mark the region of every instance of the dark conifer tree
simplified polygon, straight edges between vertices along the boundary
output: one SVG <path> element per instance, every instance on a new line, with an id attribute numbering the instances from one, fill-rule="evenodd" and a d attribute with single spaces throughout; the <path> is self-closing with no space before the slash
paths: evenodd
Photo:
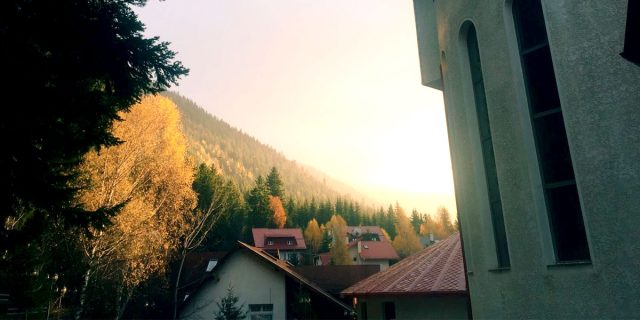
<path id="1" fill-rule="evenodd" d="M 270 172 L 267 177 L 266 182 L 268 186 L 269 190 L 271 196 L 278 197 L 281 199 L 285 198 L 284 197 L 284 192 L 283 183 L 280 177 L 278 170 L 274 167 L 272 167 Z"/>
<path id="2" fill-rule="evenodd" d="M 250 190 L 246 198 L 248 210 L 247 225 L 247 233 L 251 234 L 251 228 L 263 228 L 268 227 L 272 222 L 269 206 L 269 189 L 265 179 L 261 175 L 256 178 L 254 189 Z"/>
<path id="3" fill-rule="evenodd" d="M 3 225 L 0 229 L 0 251 L 4 255 L 0 267 L 0 283 L 12 289 L 11 296 L 14 301 L 19 300 L 27 307 L 39 303 L 29 288 L 36 279 L 27 270 L 44 270 L 47 258 L 51 251 L 47 246 L 58 242 L 43 239 L 54 225 L 66 230 L 79 228 L 73 232 L 81 233 L 88 224 L 100 227 L 108 223 L 108 217 L 116 212 L 120 206 L 90 212 L 73 202 L 77 189 L 83 187 L 76 170 L 84 155 L 90 150 L 117 144 L 117 140 L 110 131 L 113 122 L 119 120 L 118 112 L 127 110 L 144 95 L 163 91 L 188 71 L 181 63 L 174 61 L 174 53 L 168 49 L 168 44 L 143 35 L 144 28 L 131 5 L 144 5 L 145 0 L 99 1 L 73 0 L 49 1 L 5 0 L 0 2 L 0 60 L 3 64 L 0 88 L 5 103 L 0 120 L 0 136 L 5 137 L 0 158 L 0 220 Z M 55 273 L 61 274 L 62 267 L 53 259 Z M 33 286 L 43 287 L 42 283 Z"/>

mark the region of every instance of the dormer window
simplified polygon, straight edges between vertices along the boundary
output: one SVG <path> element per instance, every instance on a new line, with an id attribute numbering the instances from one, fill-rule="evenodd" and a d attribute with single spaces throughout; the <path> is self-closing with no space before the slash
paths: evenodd
<path id="1" fill-rule="evenodd" d="M 211 272 L 217 264 L 217 259 L 210 259 L 208 262 L 206 269 L 206 272 Z"/>
<path id="2" fill-rule="evenodd" d="M 267 243 L 267 245 L 273 245 L 274 244 L 273 240 L 268 240 Z"/>
<path id="3" fill-rule="evenodd" d="M 287 245 L 293 245 L 293 241 L 291 240 L 287 240 Z"/>

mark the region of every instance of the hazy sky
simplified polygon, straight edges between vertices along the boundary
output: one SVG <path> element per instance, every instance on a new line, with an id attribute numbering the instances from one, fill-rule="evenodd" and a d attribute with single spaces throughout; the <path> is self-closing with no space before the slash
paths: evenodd
<path id="1" fill-rule="evenodd" d="M 150 36 L 160 36 L 163 41 L 169 41 L 178 58 L 190 69 L 190 75 L 181 81 L 176 90 L 193 100 L 213 114 L 283 153 L 286 157 L 312 166 L 373 196 L 382 203 L 398 202 L 409 211 L 415 207 L 422 211 L 433 212 L 438 203 L 455 210 L 445 118 L 441 92 L 421 86 L 412 0 L 168 0 L 163 2 L 150 1 L 145 8 L 137 10 Z"/>

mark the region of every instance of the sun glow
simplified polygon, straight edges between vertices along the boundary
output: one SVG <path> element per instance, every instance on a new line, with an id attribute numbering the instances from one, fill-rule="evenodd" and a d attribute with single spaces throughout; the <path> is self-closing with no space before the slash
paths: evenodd
<path id="1" fill-rule="evenodd" d="M 147 33 L 171 42 L 184 64 L 191 69 L 190 76 L 181 81 L 178 91 L 194 100 L 213 114 L 279 150 L 289 158 L 314 167 L 369 194 L 381 203 L 388 204 L 397 200 L 410 211 L 413 207 L 432 213 L 437 205 L 445 205 L 454 213 L 453 187 L 443 104 L 441 92 L 421 86 L 412 2 L 379 0 L 274 1 L 260 0 L 224 1 L 190 0 L 188 5 L 178 1 L 152 2 L 138 12 L 148 28 Z"/>

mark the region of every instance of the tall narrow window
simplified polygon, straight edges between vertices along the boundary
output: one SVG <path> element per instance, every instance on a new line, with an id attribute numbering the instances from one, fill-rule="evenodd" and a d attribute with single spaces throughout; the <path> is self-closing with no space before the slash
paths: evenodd
<path id="1" fill-rule="evenodd" d="M 467 35 L 467 45 L 469 57 L 469 63 L 473 87 L 473 91 L 478 121 L 479 133 L 481 144 L 488 195 L 495 242 L 498 267 L 505 268 L 510 267 L 509 255 L 504 223 L 503 213 L 498 180 L 489 119 L 484 85 L 476 31 L 474 26 L 470 26 Z"/>
<path id="2" fill-rule="evenodd" d="M 548 213 L 557 262 L 590 260 L 590 256 L 580 204 L 560 102 L 545 25 L 543 13 L 540 0 L 514 0 L 513 12 L 530 113 Z"/>
<path id="3" fill-rule="evenodd" d="M 624 50 L 621 54 L 623 57 L 640 66 L 640 2 L 636 0 L 629 0 L 627 10 L 627 18 L 625 34 Z"/>

